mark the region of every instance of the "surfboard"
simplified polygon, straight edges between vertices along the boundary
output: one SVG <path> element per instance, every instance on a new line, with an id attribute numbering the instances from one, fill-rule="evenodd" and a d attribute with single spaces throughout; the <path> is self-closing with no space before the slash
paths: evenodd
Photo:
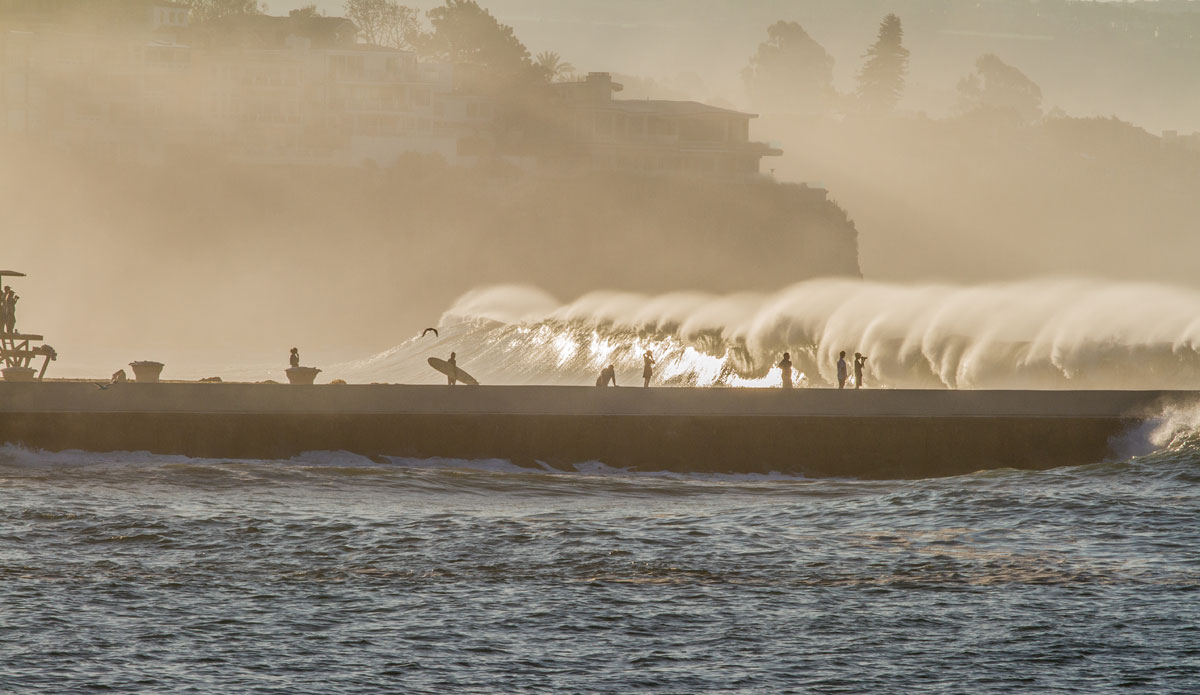
<path id="1" fill-rule="evenodd" d="M 432 357 L 428 359 L 428 364 L 436 370 L 447 376 L 454 375 L 458 382 L 474 386 L 480 384 L 476 379 L 460 368 L 452 367 L 447 361 L 437 358 Z"/>

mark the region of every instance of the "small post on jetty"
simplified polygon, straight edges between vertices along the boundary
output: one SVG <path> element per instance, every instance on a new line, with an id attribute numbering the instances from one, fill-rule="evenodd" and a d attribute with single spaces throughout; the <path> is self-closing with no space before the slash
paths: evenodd
<path id="1" fill-rule="evenodd" d="M 9 277 L 25 277 L 24 273 L 8 270 L 0 270 L 0 332 L 0 371 L 5 381 L 41 381 L 46 373 L 49 362 L 57 359 L 57 353 L 51 346 L 44 344 L 35 346 L 31 344 L 43 341 L 43 335 L 23 334 L 16 330 L 16 301 L 19 297 L 3 290 Z M 31 364 L 36 357 L 44 357 L 39 372 Z"/>

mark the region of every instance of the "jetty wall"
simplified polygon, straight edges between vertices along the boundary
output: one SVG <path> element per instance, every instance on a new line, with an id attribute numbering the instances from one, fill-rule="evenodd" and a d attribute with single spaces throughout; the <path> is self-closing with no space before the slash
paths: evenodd
<path id="1" fill-rule="evenodd" d="M 1091 391 L 871 391 L 554 387 L 351 385 L 314 386 L 176 383 L 111 385 L 103 389 L 92 383 L 51 382 L 26 384 L 0 383 L 0 442 L 50 450 L 139 451 L 216 458 L 286 458 L 306 451 L 345 450 L 372 457 L 499 458 L 530 466 L 545 465 L 569 470 L 576 462 L 599 461 L 617 467 L 688 472 L 781 473 L 878 479 L 944 476 L 1002 467 L 1037 469 L 1102 461 L 1113 454 L 1117 440 L 1147 418 L 1198 399 L 1192 392 Z"/>

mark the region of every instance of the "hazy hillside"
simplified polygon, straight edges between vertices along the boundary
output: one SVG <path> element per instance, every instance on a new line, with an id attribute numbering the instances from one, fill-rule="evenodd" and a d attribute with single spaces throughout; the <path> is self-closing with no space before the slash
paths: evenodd
<path id="1" fill-rule="evenodd" d="M 1068 274 L 1198 285 L 1193 260 L 1200 252 L 1200 152 L 1170 143 L 1120 120 L 1055 118 L 1024 126 L 992 121 L 978 115 L 945 120 L 897 118 L 879 121 L 767 119 L 760 126 L 783 140 L 785 154 L 777 171 L 785 177 L 818 181 L 828 186 L 860 224 L 862 269 L 866 277 L 881 279 L 949 278 L 976 281 L 1044 274 Z"/>
<path id="2" fill-rule="evenodd" d="M 769 183 L 743 184 L 645 178 L 588 178 L 557 180 L 493 171 L 468 172 L 417 159 L 396 170 L 280 170 L 189 161 L 162 168 L 117 167 L 26 150 L 0 169 L 0 206 L 5 258 L 22 259 L 23 316 L 22 328 L 43 332 L 62 354 L 105 354 L 125 345 L 117 359 L 222 359 L 237 363 L 272 358 L 299 344 L 315 359 L 346 359 L 391 346 L 434 322 L 455 297 L 474 287 L 494 283 L 531 283 L 566 298 L 600 287 L 656 292 L 699 288 L 723 292 L 775 288 L 816 275 L 857 275 L 857 233 L 843 211 L 818 192 Z"/>

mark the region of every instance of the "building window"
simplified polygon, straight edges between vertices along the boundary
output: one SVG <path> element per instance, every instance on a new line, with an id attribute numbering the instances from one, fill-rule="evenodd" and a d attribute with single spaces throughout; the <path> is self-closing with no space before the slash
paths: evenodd
<path id="1" fill-rule="evenodd" d="M 681 141 L 690 142 L 722 142 L 725 138 L 725 130 L 723 122 L 705 118 L 688 118 L 681 121 L 679 137 Z"/>
<path id="2" fill-rule="evenodd" d="M 749 120 L 743 118 L 731 122 L 731 126 L 732 140 L 736 142 L 747 142 L 749 139 Z"/>
<path id="3" fill-rule="evenodd" d="M 609 113 L 596 113 L 595 130 L 597 135 L 611 135 L 613 131 L 613 115 Z"/>
<path id="4" fill-rule="evenodd" d="M 491 108 L 489 104 L 478 102 L 471 102 L 466 105 L 466 116 L 470 119 L 486 119 L 490 117 L 491 113 Z"/>
<path id="5" fill-rule="evenodd" d="M 648 121 L 648 129 L 651 134 L 657 136 L 672 136 L 676 134 L 676 122 L 671 119 L 663 117 L 655 117 L 651 116 Z"/>

